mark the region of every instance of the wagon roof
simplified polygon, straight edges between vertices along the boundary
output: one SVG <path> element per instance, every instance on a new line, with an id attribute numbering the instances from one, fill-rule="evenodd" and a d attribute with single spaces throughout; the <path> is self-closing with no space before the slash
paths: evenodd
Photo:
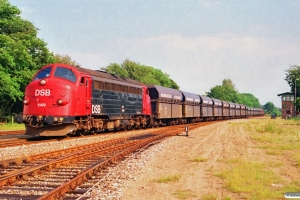
<path id="1" fill-rule="evenodd" d="M 213 103 L 213 102 L 212 98 L 205 96 L 199 95 L 202 100 L 202 104 L 208 104 L 212 105 Z"/>
<path id="2" fill-rule="evenodd" d="M 222 106 L 222 101 L 218 99 L 212 98 L 212 99 L 214 103 L 214 105 L 221 106 Z"/>
<path id="3" fill-rule="evenodd" d="M 229 102 L 221 100 L 221 101 L 223 104 L 224 105 L 229 106 Z"/>
<path id="4" fill-rule="evenodd" d="M 240 108 L 242 106 L 239 104 L 235 103 L 233 104 L 237 107 L 235 108 Z"/>
<path id="5" fill-rule="evenodd" d="M 246 106 L 242 104 L 240 104 L 241 108 L 244 109 L 246 108 Z"/>
<path id="6" fill-rule="evenodd" d="M 181 91 L 184 97 L 185 97 L 185 101 L 188 102 L 200 103 L 201 99 L 200 99 L 199 95 L 183 91 Z"/>
<path id="7" fill-rule="evenodd" d="M 235 108 L 235 104 L 231 102 L 228 102 L 230 107 L 233 108 Z"/>
<path id="8" fill-rule="evenodd" d="M 172 99 L 176 99 L 181 101 L 182 99 L 182 93 L 178 90 L 170 88 L 162 87 L 164 86 L 152 85 L 147 85 L 147 86 L 149 89 L 150 94 L 151 98 L 163 98 Z M 157 95 L 152 94 L 152 90 L 156 91 L 157 93 Z"/>

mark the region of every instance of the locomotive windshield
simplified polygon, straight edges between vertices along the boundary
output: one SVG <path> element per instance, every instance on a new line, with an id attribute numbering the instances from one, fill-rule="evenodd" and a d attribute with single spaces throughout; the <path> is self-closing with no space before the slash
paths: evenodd
<path id="1" fill-rule="evenodd" d="M 52 67 L 48 67 L 48 68 L 43 69 L 40 71 L 38 73 L 35 77 L 34 80 L 42 79 L 45 78 L 49 77 L 50 73 L 51 73 Z"/>
<path id="2" fill-rule="evenodd" d="M 72 71 L 72 70 L 62 67 L 57 67 L 54 74 L 55 77 L 59 77 L 65 79 L 66 79 L 72 82 L 76 82 L 76 76 Z"/>

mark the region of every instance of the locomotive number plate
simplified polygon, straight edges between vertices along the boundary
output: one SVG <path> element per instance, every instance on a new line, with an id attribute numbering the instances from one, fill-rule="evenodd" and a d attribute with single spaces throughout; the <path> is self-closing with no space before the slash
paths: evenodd
<path id="1" fill-rule="evenodd" d="M 92 113 L 95 114 L 100 114 L 101 112 L 101 105 L 92 105 Z"/>

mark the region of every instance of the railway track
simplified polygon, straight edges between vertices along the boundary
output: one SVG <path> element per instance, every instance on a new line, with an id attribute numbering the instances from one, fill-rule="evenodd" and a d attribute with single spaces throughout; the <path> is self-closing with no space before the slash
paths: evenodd
<path id="1" fill-rule="evenodd" d="M 46 143 L 48 142 L 61 140 L 61 138 L 56 138 L 52 139 L 50 138 L 12 138 L 10 139 L 6 139 L 0 140 L 0 149 L 3 148 L 9 147 L 13 147 L 25 145 L 35 144 L 42 143 Z"/>
<path id="2" fill-rule="evenodd" d="M 63 141 L 71 140 L 75 138 L 81 137 L 83 136 L 73 137 L 68 137 L 70 138 L 64 137 L 35 137 L 31 136 L 25 137 L 19 137 L 3 138 L 2 139 L 0 135 L 0 149 L 2 148 L 19 146 L 26 145 L 44 143 L 46 143 L 54 141 L 58 141 L 65 140 Z M 88 135 L 84 136 L 85 138 L 94 137 L 98 137 L 101 135 L 99 134 L 94 134 L 96 135 Z M 105 136 L 110 134 L 112 133 L 104 133 L 106 134 L 101 134 L 102 135 L 100 136 Z"/>
<path id="3" fill-rule="evenodd" d="M 0 136 L 7 135 L 21 135 L 25 134 L 25 130 L 12 130 L 10 131 L 0 131 Z"/>
<path id="4" fill-rule="evenodd" d="M 117 162 L 129 154 L 152 143 L 169 136 L 176 135 L 183 132 L 185 126 L 178 126 L 174 127 L 168 127 L 158 130 L 147 131 L 147 133 L 131 137 L 115 139 L 73 148 L 51 152 L 25 158 L 19 158 L 19 160 L 2 162 L 2 169 L 0 172 L 0 198 L 9 199 L 75 199 L 84 193 L 104 176 L 107 172 L 107 166 L 113 166 Z M 189 125 L 190 130 L 200 126 L 206 125 L 208 123 Z"/>

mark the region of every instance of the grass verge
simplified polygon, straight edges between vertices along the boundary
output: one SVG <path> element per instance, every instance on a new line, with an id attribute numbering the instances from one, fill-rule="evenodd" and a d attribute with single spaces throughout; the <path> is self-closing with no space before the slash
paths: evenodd
<path id="1" fill-rule="evenodd" d="M 25 126 L 24 124 L 10 123 L 3 123 L 5 124 L 1 124 L 0 127 L 0 131 L 11 130 L 25 130 Z"/>
<path id="2" fill-rule="evenodd" d="M 181 179 L 181 175 L 177 174 L 173 175 L 171 175 L 167 176 L 152 180 L 153 182 L 162 183 L 166 183 L 179 181 Z"/>
<path id="3" fill-rule="evenodd" d="M 243 193 L 246 199 L 273 199 L 282 198 L 283 191 L 285 191 L 284 182 L 282 178 L 278 175 L 268 169 L 266 165 L 258 162 L 249 161 L 240 158 L 232 159 L 224 161 L 231 167 L 215 175 L 225 180 L 225 187 L 230 191 L 237 193 Z"/>
<path id="4" fill-rule="evenodd" d="M 197 197 L 197 196 L 196 192 L 195 192 L 191 190 L 186 190 L 178 189 L 180 190 L 176 190 L 173 194 L 176 198 L 181 199 L 187 199 L 193 197 Z"/>

